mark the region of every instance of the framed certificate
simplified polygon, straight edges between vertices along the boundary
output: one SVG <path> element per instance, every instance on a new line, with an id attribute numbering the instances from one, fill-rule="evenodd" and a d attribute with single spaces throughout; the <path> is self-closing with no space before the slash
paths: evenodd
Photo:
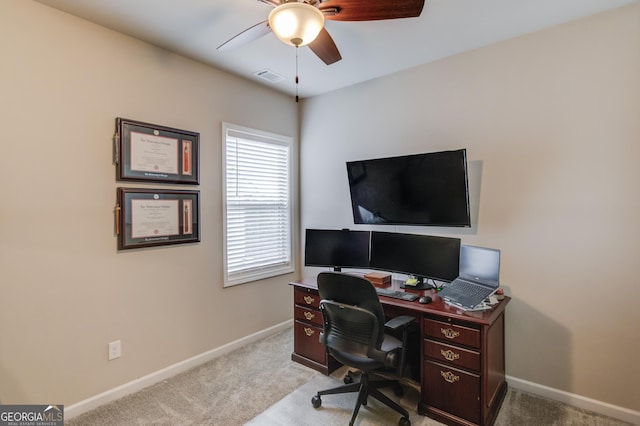
<path id="1" fill-rule="evenodd" d="M 116 164 L 117 180 L 149 181 L 182 184 L 199 184 L 199 133 L 182 130 L 121 118 L 116 118 L 116 133 L 114 138 L 115 150 L 114 160 Z"/>
<path id="2" fill-rule="evenodd" d="M 167 190 L 132 188 L 117 188 L 117 202 L 115 210 L 116 233 L 118 234 L 118 250 L 165 245 L 196 242 L 200 242 L 199 210 L 199 191 Z"/>

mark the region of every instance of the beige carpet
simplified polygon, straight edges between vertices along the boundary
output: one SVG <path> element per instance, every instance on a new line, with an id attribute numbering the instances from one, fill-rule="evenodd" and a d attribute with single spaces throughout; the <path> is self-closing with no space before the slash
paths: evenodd
<path id="1" fill-rule="evenodd" d="M 319 373 L 290 360 L 293 349 L 293 328 L 249 345 L 178 375 L 65 422 L 66 426 L 101 426 L 160 425 L 165 426 L 187 425 L 200 426 L 204 425 L 239 426 L 253 418 Z"/>
<path id="2" fill-rule="evenodd" d="M 316 376 L 309 382 L 299 388 L 271 407 L 248 423 L 247 426 L 295 426 L 340 425 L 348 425 L 356 401 L 357 393 L 338 395 L 327 395 L 322 397 L 322 406 L 317 409 L 312 408 L 311 399 L 319 390 L 327 389 L 341 385 L 342 381 L 334 377 Z M 368 405 L 361 408 L 354 425 L 363 426 L 397 425 L 401 415 L 373 398 L 369 398 Z M 419 398 L 419 391 L 413 387 L 404 386 L 405 394 L 398 402 L 409 411 L 412 426 L 423 426 L 442 425 L 440 423 L 416 413 L 416 409 Z M 391 391 L 383 390 L 389 397 L 398 401 Z"/>
<path id="3" fill-rule="evenodd" d="M 67 426 L 111 426 L 148 425 L 239 426 L 245 424 L 270 426 L 347 425 L 355 402 L 355 394 L 347 396 L 329 395 L 322 398 L 322 408 L 313 409 L 310 398 L 319 390 L 340 384 L 344 367 L 329 378 L 290 360 L 293 349 L 293 329 L 288 329 L 138 392 L 65 422 Z M 525 425 L 553 426 L 620 426 L 624 423 L 509 389 L 496 423 L 499 426 Z M 361 426 L 376 425 L 397 425 L 400 416 L 373 399 L 366 408 L 362 408 L 356 423 Z M 413 426 L 431 426 L 439 423 L 415 413 L 419 394 L 415 388 L 405 387 L 405 396 L 401 402 L 411 414 Z"/>
<path id="4" fill-rule="evenodd" d="M 348 425 L 355 404 L 356 394 L 330 395 L 322 396 L 322 406 L 317 409 L 312 408 L 311 399 L 317 391 L 341 385 L 340 374 L 333 374 L 338 377 L 317 376 L 249 422 L 246 426 L 304 426 L 327 425 Z M 510 389 L 506 396 L 494 426 L 621 426 L 630 424 L 575 408 L 553 401 Z M 361 408 L 355 423 L 356 426 L 397 425 L 401 415 L 370 397 L 368 406 Z M 412 426 L 434 426 L 443 424 L 416 413 L 419 394 L 417 389 L 405 386 L 405 395 L 400 402 L 409 412 Z"/>

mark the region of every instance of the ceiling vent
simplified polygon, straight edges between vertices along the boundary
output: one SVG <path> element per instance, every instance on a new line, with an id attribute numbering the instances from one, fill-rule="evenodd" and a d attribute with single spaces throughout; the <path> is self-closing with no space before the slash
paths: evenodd
<path id="1" fill-rule="evenodd" d="M 264 69 L 253 73 L 255 75 L 260 78 L 268 81 L 271 83 L 277 83 L 284 80 L 284 77 L 268 69 Z"/>

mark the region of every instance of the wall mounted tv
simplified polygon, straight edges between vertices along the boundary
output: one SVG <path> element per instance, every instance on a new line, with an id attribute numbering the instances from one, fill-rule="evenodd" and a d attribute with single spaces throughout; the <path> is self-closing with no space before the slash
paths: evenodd
<path id="1" fill-rule="evenodd" d="M 471 227 L 468 188 L 466 149 L 347 162 L 347 172 L 351 198 L 354 224 L 417 225 L 451 227 Z"/>

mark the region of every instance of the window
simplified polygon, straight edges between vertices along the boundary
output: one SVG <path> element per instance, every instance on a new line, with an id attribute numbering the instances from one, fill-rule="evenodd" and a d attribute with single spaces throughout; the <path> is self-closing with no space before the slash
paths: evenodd
<path id="1" fill-rule="evenodd" d="M 223 175 L 225 183 L 223 192 L 224 236 L 224 287 L 293 272 L 292 245 L 292 205 L 291 158 L 292 138 L 263 132 L 223 122 Z"/>

